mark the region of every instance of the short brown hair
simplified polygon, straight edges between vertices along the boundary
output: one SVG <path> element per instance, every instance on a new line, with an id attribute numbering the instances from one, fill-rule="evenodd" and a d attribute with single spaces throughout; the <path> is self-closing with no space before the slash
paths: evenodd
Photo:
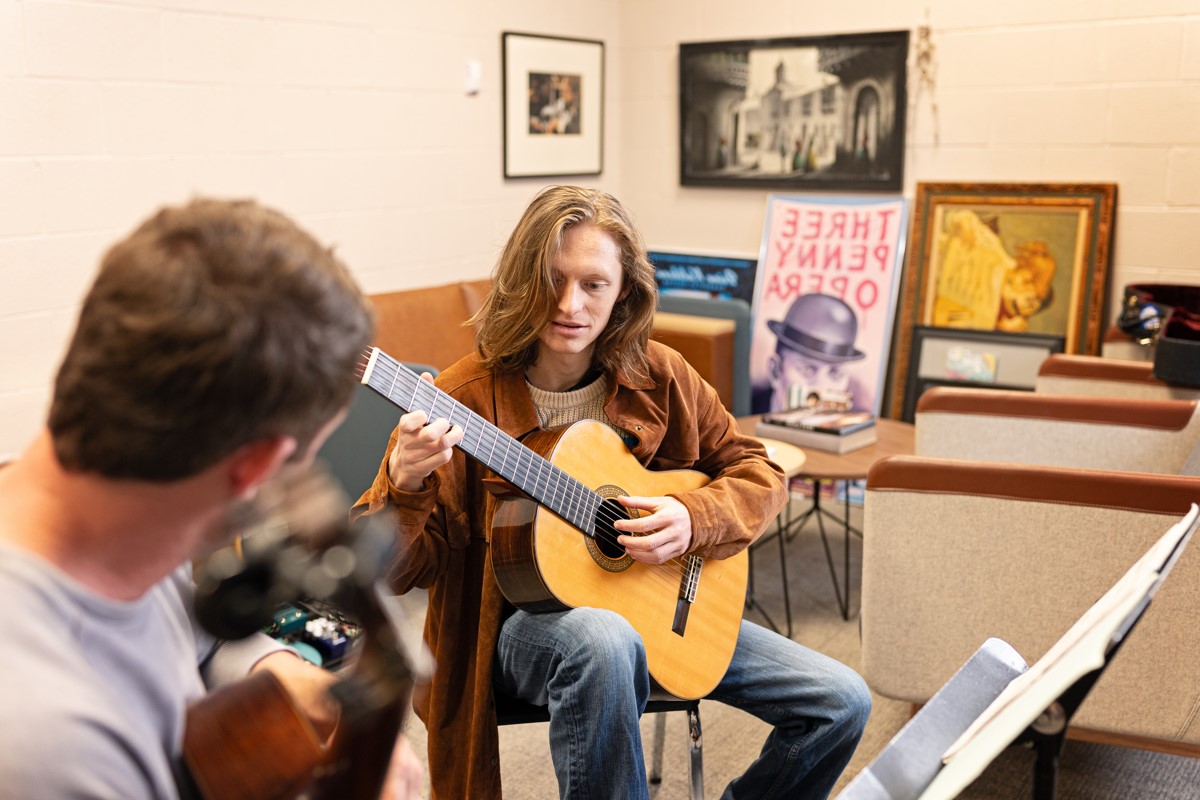
<path id="1" fill-rule="evenodd" d="M 657 291 L 653 267 L 630 215 L 617 199 L 602 191 L 572 186 L 551 186 L 539 193 L 527 208 L 508 241 L 493 272 L 491 292 L 471 322 L 479 326 L 477 346 L 484 363 L 488 368 L 511 369 L 531 365 L 536 358 L 538 337 L 551 318 L 556 301 L 552 265 L 568 228 L 587 221 L 610 235 L 620 250 L 625 297 L 616 303 L 608 324 L 596 342 L 595 357 L 599 365 L 609 370 L 621 370 L 632 377 L 646 378 L 648 371 L 645 352 L 657 304 Z"/>
<path id="2" fill-rule="evenodd" d="M 344 265 L 327 249 L 285 216 L 251 201 L 196 200 L 182 207 L 164 207 L 108 251 L 84 301 L 76 329 L 57 377 L 48 423 L 58 458 L 65 468 L 117 478 L 164 482 L 194 475 L 250 441 L 277 435 L 295 436 L 305 448 L 317 432 L 347 404 L 354 387 L 354 365 L 371 336 L 372 320 L 368 305 Z"/>

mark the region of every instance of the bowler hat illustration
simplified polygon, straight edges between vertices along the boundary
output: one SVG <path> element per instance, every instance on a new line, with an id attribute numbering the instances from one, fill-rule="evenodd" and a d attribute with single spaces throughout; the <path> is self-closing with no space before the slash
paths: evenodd
<path id="1" fill-rule="evenodd" d="M 813 293 L 803 295 L 794 300 L 789 308 L 784 321 L 768 320 L 767 325 L 778 338 L 778 345 L 786 346 L 807 356 L 821 360 L 833 362 L 845 362 L 864 358 L 865 354 L 854 347 L 857 331 L 857 319 L 854 311 L 842 299 L 826 294 Z"/>

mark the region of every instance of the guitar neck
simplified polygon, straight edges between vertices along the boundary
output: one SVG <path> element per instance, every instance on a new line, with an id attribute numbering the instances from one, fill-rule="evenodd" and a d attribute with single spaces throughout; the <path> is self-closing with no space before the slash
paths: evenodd
<path id="1" fill-rule="evenodd" d="M 600 496 L 568 474 L 418 375 L 406 366 L 377 348 L 369 348 L 361 378 L 362 383 L 404 411 L 424 410 L 429 420 L 444 418 L 465 432 L 458 448 L 587 535 L 594 536 L 596 513 L 602 500 Z"/>

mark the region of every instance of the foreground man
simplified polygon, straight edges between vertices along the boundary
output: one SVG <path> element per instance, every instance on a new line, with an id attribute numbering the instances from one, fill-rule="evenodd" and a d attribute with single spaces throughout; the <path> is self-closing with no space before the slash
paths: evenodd
<path id="1" fill-rule="evenodd" d="M 190 561 L 225 542 L 227 514 L 288 462 L 307 461 L 340 420 L 354 387 L 353 368 L 371 333 L 370 312 L 347 271 L 329 251 L 282 215 L 252 203 L 197 200 L 184 207 L 163 209 L 109 251 L 89 292 L 55 384 L 48 424 L 21 458 L 0 471 L 0 602 L 7 619 L 5 655 L 0 663 L 0 783 L 6 796 L 58 798 L 176 798 L 186 705 L 210 687 L 239 678 L 250 670 L 269 669 L 282 680 L 322 738 L 331 734 L 337 711 L 325 694 L 332 677 L 262 635 L 234 643 L 218 643 L 192 624 Z M 396 748 L 391 793 L 404 798 L 421 779 L 406 744 Z"/>

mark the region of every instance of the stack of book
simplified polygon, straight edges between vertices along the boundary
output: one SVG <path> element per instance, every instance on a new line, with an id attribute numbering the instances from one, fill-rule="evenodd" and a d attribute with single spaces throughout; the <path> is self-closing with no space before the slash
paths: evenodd
<path id="1" fill-rule="evenodd" d="M 760 437 L 789 442 L 798 446 L 829 451 L 841 454 L 872 444 L 877 440 L 876 419 L 871 413 L 858 411 L 833 411 L 807 408 L 765 413 L 756 424 L 756 434 Z"/>

